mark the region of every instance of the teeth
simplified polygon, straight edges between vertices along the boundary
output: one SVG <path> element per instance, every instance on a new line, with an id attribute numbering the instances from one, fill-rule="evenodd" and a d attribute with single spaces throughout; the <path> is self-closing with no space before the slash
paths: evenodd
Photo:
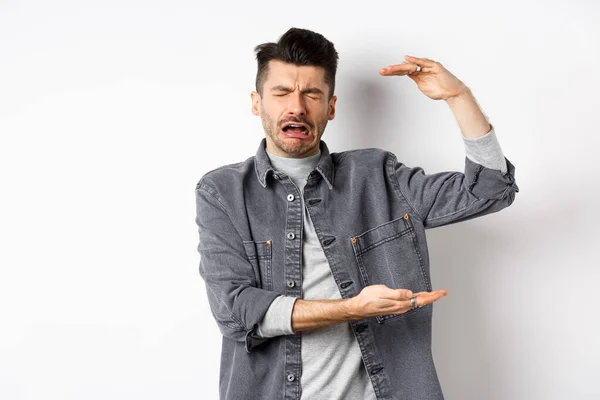
<path id="1" fill-rule="evenodd" d="M 288 125 L 287 125 L 282 129 L 286 130 L 288 128 L 302 128 L 301 134 L 308 135 L 308 128 L 302 125 L 290 124 Z"/>

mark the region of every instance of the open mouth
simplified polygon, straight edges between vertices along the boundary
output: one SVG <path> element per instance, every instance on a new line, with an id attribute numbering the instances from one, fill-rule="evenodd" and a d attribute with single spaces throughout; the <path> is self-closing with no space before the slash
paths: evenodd
<path id="1" fill-rule="evenodd" d="M 308 136 L 310 132 L 310 131 L 307 125 L 301 123 L 297 123 L 291 122 L 283 125 L 282 130 L 284 133 L 289 134 L 304 135 Z"/>

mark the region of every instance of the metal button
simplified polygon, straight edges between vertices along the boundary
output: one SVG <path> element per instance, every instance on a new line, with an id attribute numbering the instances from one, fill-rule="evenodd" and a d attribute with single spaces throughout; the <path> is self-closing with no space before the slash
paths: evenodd
<path id="1" fill-rule="evenodd" d="M 293 232 L 289 232 L 287 235 L 287 238 L 291 240 L 295 238 L 295 234 Z"/>
<path id="2" fill-rule="evenodd" d="M 287 380 L 291 382 L 295 380 L 295 375 L 293 374 L 288 374 L 287 379 Z"/>
<path id="3" fill-rule="evenodd" d="M 294 280 L 290 279 L 288 279 L 287 282 L 287 286 L 291 288 L 295 286 L 295 284 Z"/>
<path id="4" fill-rule="evenodd" d="M 288 194 L 287 199 L 287 200 L 291 202 L 292 201 L 293 201 L 295 197 L 294 196 L 293 194 Z"/>

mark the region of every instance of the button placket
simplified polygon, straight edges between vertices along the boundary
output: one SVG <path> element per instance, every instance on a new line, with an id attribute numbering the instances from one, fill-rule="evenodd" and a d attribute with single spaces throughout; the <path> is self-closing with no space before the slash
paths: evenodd
<path id="1" fill-rule="evenodd" d="M 298 199 L 302 192 L 294 183 L 291 179 L 281 181 L 285 189 L 285 197 L 288 202 L 287 206 L 285 238 L 285 257 L 286 263 L 284 267 L 285 277 L 284 285 L 286 289 L 285 294 L 289 296 L 301 297 L 300 288 L 302 278 L 301 273 L 301 254 L 302 244 L 300 239 L 303 227 L 302 206 L 302 202 Z"/>
<path id="2" fill-rule="evenodd" d="M 301 262 L 303 222 L 303 203 L 299 197 L 303 193 L 294 183 L 290 177 L 279 181 L 282 186 L 281 199 L 286 203 L 285 220 L 285 230 L 280 233 L 284 235 L 283 255 L 284 263 L 283 284 L 285 295 L 298 298 L 302 298 L 301 284 L 302 280 L 302 266 Z M 285 365 L 286 399 L 296 398 L 291 393 L 298 393 L 300 382 L 299 375 L 301 370 L 301 366 L 294 350 L 286 354 Z M 286 348 L 293 349 L 300 349 L 301 341 L 300 331 L 295 334 L 285 336 Z"/>

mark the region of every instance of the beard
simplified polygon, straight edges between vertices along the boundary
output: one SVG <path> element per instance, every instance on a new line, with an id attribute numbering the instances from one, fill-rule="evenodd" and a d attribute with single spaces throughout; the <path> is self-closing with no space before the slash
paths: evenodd
<path id="1" fill-rule="evenodd" d="M 270 139 L 274 145 L 279 151 L 284 153 L 287 157 L 298 158 L 306 157 L 317 153 L 319 148 L 320 140 L 328 121 L 326 118 L 322 120 L 318 120 L 315 126 L 309 121 L 301 117 L 292 116 L 283 121 L 275 122 L 265 111 L 261 106 L 261 120 L 266 134 Z M 281 126 L 287 122 L 293 122 L 304 123 L 310 127 L 310 140 L 299 140 L 289 139 L 281 135 Z"/>

